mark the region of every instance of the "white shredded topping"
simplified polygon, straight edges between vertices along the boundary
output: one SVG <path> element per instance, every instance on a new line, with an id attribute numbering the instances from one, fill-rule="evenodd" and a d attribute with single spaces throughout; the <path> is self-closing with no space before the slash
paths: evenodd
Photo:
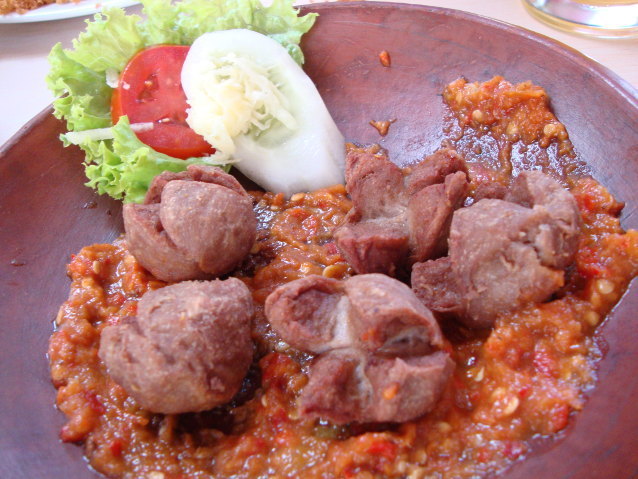
<path id="1" fill-rule="evenodd" d="M 87 140 L 105 140 L 113 138 L 112 128 L 101 128 L 99 129 L 95 129 L 76 132 L 72 131 L 66 133 L 64 136 L 68 142 L 72 144 L 79 145 Z"/>
<path id="2" fill-rule="evenodd" d="M 135 123 L 130 125 L 130 128 L 135 132 L 140 132 L 149 131 L 153 129 L 154 127 L 154 123 L 152 122 L 143 122 L 141 123 Z"/>
<path id="3" fill-rule="evenodd" d="M 68 142 L 75 145 L 79 145 L 88 140 L 96 141 L 113 139 L 114 135 L 112 126 L 107 128 L 92 129 L 78 132 L 67 132 L 64 136 Z M 231 157 L 217 150 L 213 155 L 201 157 L 204 163 L 212 165 L 228 165 L 238 163 L 241 159 Z M 155 127 L 153 122 L 142 122 L 129 125 L 133 131 L 137 133 L 151 130 Z"/>
<path id="4" fill-rule="evenodd" d="M 310 191 L 343 182 L 344 160 L 345 154 L 344 139 L 312 81 L 295 62 L 284 47 L 272 38 L 250 30 L 233 29 L 205 33 L 194 41 L 186 57 L 181 74 L 182 86 L 190 107 L 187 119 L 189 126 L 217 149 L 212 161 L 218 160 L 220 152 L 227 156 L 242 159 L 236 166 L 245 175 L 268 191 L 281 192 L 288 196 L 300 192 Z"/>
<path id="5" fill-rule="evenodd" d="M 72 144 L 78 145 L 87 140 L 91 140 L 95 141 L 113 139 L 114 136 L 112 127 L 94 129 L 77 132 L 70 131 L 65 134 L 65 138 Z M 142 132 L 152 130 L 154 126 L 153 122 L 134 123 L 130 125 L 131 129 L 135 132 Z"/>
<path id="6" fill-rule="evenodd" d="M 220 152 L 216 152 L 215 154 L 207 156 L 203 156 L 202 159 L 206 164 L 215 165 L 230 165 L 238 163 L 241 161 L 239 158 L 231 157 L 224 155 Z"/>
<path id="7" fill-rule="evenodd" d="M 236 149 L 234 139 L 251 131 L 262 132 L 268 130 L 276 120 L 290 130 L 297 128 L 297 122 L 288 109 L 288 102 L 277 86 L 269 77 L 268 69 L 249 58 L 231 52 L 218 58 L 212 54 L 208 55 L 207 61 L 189 63 L 189 67 L 182 70 L 182 81 L 187 74 L 189 87 L 185 89 L 189 105 L 187 122 L 191 128 L 217 149 L 227 155 L 233 155 Z"/>
<path id="8" fill-rule="evenodd" d="M 113 69 L 108 69 L 105 71 L 105 75 L 106 83 L 109 87 L 113 88 L 117 88 L 119 83 L 119 73 L 117 70 Z"/>

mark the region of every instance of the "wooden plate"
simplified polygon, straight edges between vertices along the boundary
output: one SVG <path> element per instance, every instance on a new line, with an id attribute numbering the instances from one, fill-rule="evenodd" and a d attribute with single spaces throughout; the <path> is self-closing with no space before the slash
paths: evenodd
<path id="1" fill-rule="evenodd" d="M 500 73 L 513 82 L 531 80 L 547 89 L 558 117 L 567 127 L 576 149 L 591 166 L 595 177 L 625 203 L 624 228 L 638 228 L 638 100 L 634 91 L 609 71 L 567 47 L 527 31 L 481 17 L 445 9 L 396 4 L 368 4 L 344 3 L 308 7 L 321 15 L 315 27 L 305 38 L 306 69 L 315 82 L 347 139 L 363 143 L 378 142 L 380 138 L 368 121 L 398 118 L 381 144 L 402 162 L 415 161 L 440 145 L 443 106 L 440 94 L 445 84 L 460 76 L 482 81 Z M 46 109 L 0 149 L 0 477 L 16 479 L 95 477 L 83 460 L 81 448 L 57 440 L 63 417 L 54 407 L 55 391 L 50 382 L 46 353 L 47 343 L 58 307 L 67 298 L 69 282 L 64 273 L 69 257 L 84 245 L 111 241 L 122 232 L 120 205 L 85 188 L 80 151 L 62 147 L 57 136 L 65 128 Z M 563 438 L 512 467 L 505 478 L 629 478 L 638 475 L 638 410 L 633 403 L 638 395 L 638 323 L 634 317 L 638 307 L 638 291 L 632 286 L 601 330 L 608 347 L 598 372 L 599 380 L 584 409 L 570 424 Z M 377 56 L 383 49 L 391 53 L 392 68 L 381 67 Z"/>

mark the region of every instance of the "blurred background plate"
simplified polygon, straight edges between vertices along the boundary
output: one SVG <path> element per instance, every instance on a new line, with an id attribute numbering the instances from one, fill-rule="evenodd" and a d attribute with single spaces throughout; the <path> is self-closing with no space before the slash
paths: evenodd
<path id="1" fill-rule="evenodd" d="M 460 76 L 481 82 L 501 73 L 511 82 L 531 80 L 547 89 L 557 116 L 566 126 L 577 151 L 591 165 L 594 176 L 626 204 L 623 217 L 624 228 L 638 228 L 638 99 L 631 87 L 604 68 L 567 47 L 523 29 L 459 11 L 402 4 L 337 3 L 307 6 L 304 11 L 318 11 L 321 16 L 302 44 L 306 57 L 305 69 L 314 80 L 347 140 L 363 143 L 380 142 L 399 163 L 410 163 L 435 150 L 441 143 L 444 111 L 441 93 L 445 85 Z M 77 479 L 95 477 L 82 458 L 82 448 L 58 441 L 58 433 L 65 419 L 54 407 L 55 390 L 51 384 L 45 352 L 57 309 L 67 296 L 69 284 L 64 267 L 81 246 L 114 240 L 122 231 L 120 203 L 96 195 L 83 185 L 82 153 L 74 148 L 63 149 L 58 139 L 65 126 L 45 110 L 0 149 L 0 331 L 0 477 L 15 479 L 55 478 Z M 638 410 L 633 402 L 638 393 L 638 322 L 634 319 L 638 308 L 638 293 L 634 283 L 600 330 L 608 348 L 598 370 L 599 379 L 583 411 L 574 417 L 560 439 L 540 449 L 502 475 L 510 479 L 631 478 L 638 476 Z M 381 138 L 368 121 L 397 118 L 386 137 Z M 382 68 L 377 55 L 384 49 L 391 53 L 392 67 Z"/>
<path id="2" fill-rule="evenodd" d="M 98 12 L 107 7 L 126 7 L 140 3 L 135 0 L 81 0 L 76 2 L 72 0 L 68 3 L 54 3 L 40 7 L 22 14 L 18 13 L 13 13 L 0 15 L 0 24 L 5 23 L 27 23 L 57 20 L 82 16 L 90 16 Z"/>

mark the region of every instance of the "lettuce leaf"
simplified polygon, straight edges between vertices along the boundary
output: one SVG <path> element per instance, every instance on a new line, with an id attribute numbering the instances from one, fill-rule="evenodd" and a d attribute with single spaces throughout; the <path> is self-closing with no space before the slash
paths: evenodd
<path id="1" fill-rule="evenodd" d="M 317 14 L 310 14 L 300 17 L 289 0 L 274 0 L 270 6 L 264 7 L 259 0 L 187 0 L 173 5 L 170 0 L 156 0 L 151 2 L 144 2 L 148 21 L 144 28 L 144 34 L 148 44 L 192 44 L 196 38 L 207 32 L 234 29 L 249 29 L 271 37 L 283 45 L 298 64 L 303 64 L 303 54 L 299 46 L 301 36 L 312 28 Z"/>
<path id="2" fill-rule="evenodd" d="M 104 75 L 90 69 L 71 59 L 58 43 L 53 48 L 49 56 L 49 61 L 51 65 L 51 72 L 47 78 L 48 88 L 58 97 L 53 103 L 55 116 L 59 118 L 65 118 L 67 122 L 67 128 L 74 131 L 81 131 L 90 129 L 107 127 L 111 125 L 110 103 L 112 90 L 106 83 Z"/>
<path id="3" fill-rule="evenodd" d="M 184 170 L 189 164 L 204 163 L 213 164 L 206 158 L 190 158 L 185 160 L 176 158 L 157 152 L 140 141 L 131 129 L 127 116 L 123 116 L 112 129 L 114 139 L 98 141 L 87 140 L 78 145 L 86 152 L 86 166 L 85 170 L 89 181 L 86 185 L 95 189 L 101 194 L 107 194 L 115 198 L 120 198 L 124 197 L 126 202 L 142 202 L 152 179 L 163 171 L 169 171 L 178 172 Z M 61 139 L 66 143 L 64 134 Z"/>
<path id="4" fill-rule="evenodd" d="M 108 68 L 120 71 L 124 68 L 133 55 L 147 45 L 138 24 L 141 19 L 138 15 L 127 15 L 123 9 L 112 8 L 108 10 L 106 14 L 96 14 L 93 21 L 88 21 L 86 30 L 73 41 L 73 49 L 67 52 L 71 59 L 96 72 L 105 72 Z"/>
<path id="5" fill-rule="evenodd" d="M 144 17 L 126 14 L 123 9 L 111 8 L 95 16 L 94 21 L 87 21 L 87 28 L 73 43 L 73 49 L 63 49 L 60 43 L 54 46 L 49 56 L 51 69 L 46 79 L 48 86 L 57 98 L 53 103 L 55 116 L 66 120 L 69 131 L 81 131 L 112 126 L 110 108 L 112 88 L 107 85 L 107 74 L 120 73 L 135 53 L 148 46 L 159 44 L 190 44 L 205 32 L 229 29 L 245 28 L 270 36 L 284 46 L 296 63 L 303 64 L 303 54 L 299 46 L 301 38 L 314 24 L 316 13 L 299 17 L 290 0 L 274 0 L 270 6 L 264 7 L 259 0 L 142 0 Z M 214 159 L 206 157 L 183 160 L 159 153 L 138 140 L 124 116 L 113 128 L 113 140 L 85 140 L 79 146 L 86 152 L 85 171 L 89 180 L 87 184 L 99 192 L 127 202 L 141 202 L 154 176 L 166 170 L 183 171 L 189 164 L 200 163 L 214 164 Z"/>

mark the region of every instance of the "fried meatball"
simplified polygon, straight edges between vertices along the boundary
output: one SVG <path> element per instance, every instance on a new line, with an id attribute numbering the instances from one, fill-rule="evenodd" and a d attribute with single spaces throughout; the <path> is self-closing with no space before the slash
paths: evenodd
<path id="1" fill-rule="evenodd" d="M 443 148 L 437 151 L 409 169 L 402 170 L 388 159 L 385 154 L 352 150 L 346 158 L 346 186 L 354 206 L 341 225 L 334 230 L 335 243 L 352 268 L 359 274 L 380 273 L 398 277 L 404 276 L 413 263 L 440 256 L 447 252 L 447 239 L 453 212 L 462 206 L 469 190 L 467 171 L 464 160 L 453 150 Z"/>
<path id="2" fill-rule="evenodd" d="M 274 330 L 289 344 L 298 349 L 318 355 L 308 371 L 309 381 L 299 396 L 300 412 L 308 417 L 319 417 L 340 424 L 351 422 L 400 422 L 416 418 L 431 410 L 440 396 L 452 372 L 454 363 L 447 352 L 441 350 L 444 340 L 438 324 L 432 314 L 405 284 L 382 274 L 367 274 L 351 277 L 344 282 L 315 275 L 293 281 L 277 288 L 266 300 L 265 313 Z"/>
<path id="3" fill-rule="evenodd" d="M 184 282 L 146 293 L 139 302 L 137 316 L 128 318 L 118 325 L 107 326 L 102 332 L 99 354 L 112 378 L 144 407 L 153 412 L 170 414 L 203 411 L 228 402 L 238 391 L 251 363 L 253 351 L 250 333 L 250 322 L 253 312 L 252 297 L 247 287 L 239 279 L 231 278 L 224 281 Z"/>
<path id="4" fill-rule="evenodd" d="M 469 327 L 481 328 L 490 327 L 500 314 L 521 308 L 530 303 L 544 302 L 564 284 L 564 268 L 572 262 L 576 251 L 581 225 L 581 217 L 574 197 L 554 179 L 538 171 L 523 172 L 514 180 L 510 189 L 504 196 L 505 200 L 495 199 L 482 199 L 471 206 L 457 210 L 453 216 L 449 241 L 449 257 L 414 264 L 412 272 L 412 288 L 425 305 L 434 311 L 452 314 Z"/>
<path id="5" fill-rule="evenodd" d="M 185 172 L 178 173 L 166 172 L 155 178 L 147 194 L 144 205 L 126 204 L 123 209 L 124 223 L 128 246 L 138 262 L 159 279 L 172 282 L 193 279 L 203 279 L 228 273 L 240 263 L 250 250 L 255 240 L 257 224 L 250 197 L 235 179 L 218 168 L 202 165 L 190 165 Z"/>

